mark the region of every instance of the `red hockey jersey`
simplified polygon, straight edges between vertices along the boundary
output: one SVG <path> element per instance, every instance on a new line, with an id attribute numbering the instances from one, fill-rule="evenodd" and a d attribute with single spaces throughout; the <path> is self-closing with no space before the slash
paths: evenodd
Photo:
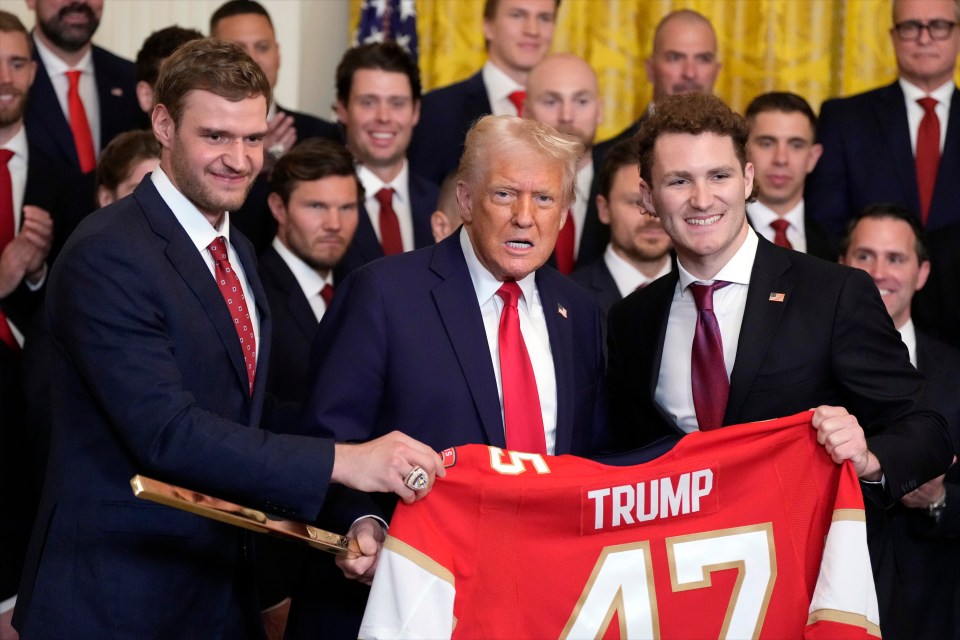
<path id="1" fill-rule="evenodd" d="M 647 464 L 617 468 L 571 456 L 549 457 L 472 444 L 443 452 L 449 469 L 425 500 L 397 508 L 379 564 L 361 629 L 361 638 L 879 638 L 877 603 L 867 550 L 862 494 L 851 464 L 835 465 L 818 443 L 809 412 L 787 418 L 689 434 L 668 453 Z"/>

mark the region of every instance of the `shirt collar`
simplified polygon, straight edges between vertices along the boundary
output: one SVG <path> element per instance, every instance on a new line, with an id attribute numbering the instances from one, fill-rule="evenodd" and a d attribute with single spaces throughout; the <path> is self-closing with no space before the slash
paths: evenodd
<path id="1" fill-rule="evenodd" d="M 394 189 L 395 192 L 394 197 L 402 203 L 409 205 L 409 169 L 407 160 L 404 158 L 402 167 L 400 171 L 394 179 L 388 183 L 383 181 L 368 168 L 361 164 L 357 165 L 357 174 L 364 188 L 365 198 L 368 202 L 373 200 L 380 189 L 387 187 Z"/>
<path id="2" fill-rule="evenodd" d="M 503 71 L 488 60 L 482 68 L 482 78 L 491 102 L 498 101 L 502 99 L 506 99 L 511 93 L 518 90 L 525 91 L 524 87 L 518 84 Z"/>
<path id="3" fill-rule="evenodd" d="M 2 147 L 13 152 L 15 157 L 19 158 L 26 162 L 28 159 L 28 151 L 29 147 L 27 139 L 25 127 L 21 125 L 19 129 Z"/>
<path id="4" fill-rule="evenodd" d="M 60 58 L 50 49 L 34 34 L 33 39 L 36 49 L 49 77 L 65 74 L 68 70 L 80 70 L 83 74 L 94 75 L 94 68 L 92 60 L 92 47 L 89 48 L 75 66 L 70 66 Z"/>
<path id="5" fill-rule="evenodd" d="M 588 202 L 594 176 L 594 166 L 591 157 L 586 165 L 577 171 L 575 181 L 575 191 L 577 200 L 583 202 Z M 590 153 L 588 149 L 587 153 Z"/>
<path id="6" fill-rule="evenodd" d="M 320 293 L 325 284 L 333 285 L 333 269 L 328 270 L 327 278 L 322 277 L 319 273 L 291 251 L 278 237 L 273 237 L 272 246 L 290 269 L 307 299 Z"/>
<path id="7" fill-rule="evenodd" d="M 661 270 L 653 278 L 649 278 L 637 269 L 634 265 L 627 261 L 614 251 L 612 244 L 608 244 L 603 257 L 604 262 L 620 292 L 624 297 L 635 290 L 640 286 L 648 283 L 665 275 L 671 271 L 671 261 L 667 255 Z"/>
<path id="8" fill-rule="evenodd" d="M 901 77 L 899 83 L 907 102 L 911 104 L 920 99 L 928 95 L 936 99 L 938 103 L 949 111 L 950 106 L 955 87 L 952 79 L 942 85 L 929 93 L 918 87 L 907 80 Z"/>
<path id="9" fill-rule="evenodd" d="M 483 306 L 495 295 L 503 283 L 495 278 L 480 261 L 476 254 L 469 236 L 465 227 L 460 228 L 460 243 L 477 297 L 479 305 Z M 529 309 L 533 304 L 535 288 L 535 271 L 521 280 L 517 280 Z"/>
<path id="10" fill-rule="evenodd" d="M 748 215 L 756 228 L 767 228 L 775 220 L 781 217 L 787 221 L 790 227 L 800 232 L 804 232 L 804 215 L 805 211 L 804 200 L 802 199 L 790 210 L 785 215 L 781 216 L 764 204 L 759 201 L 754 202 L 747 205 Z"/>
<path id="11" fill-rule="evenodd" d="M 209 222 L 194 204 L 187 199 L 173 184 L 159 165 L 151 174 L 151 179 L 155 187 L 176 218 L 200 252 L 206 251 L 209 245 L 219 236 L 223 236 L 229 245 L 230 237 L 229 212 L 225 212 L 218 229 Z"/>
<path id="12" fill-rule="evenodd" d="M 910 362 L 917 368 L 917 355 L 916 332 L 914 324 L 911 317 L 899 330 L 902 340 L 908 349 Z"/>
<path id="13" fill-rule="evenodd" d="M 712 280 L 699 279 L 688 272 L 678 259 L 678 268 L 679 280 L 682 294 L 684 294 L 691 283 L 698 282 L 708 284 L 718 280 L 744 285 L 748 285 L 757 250 L 759 243 L 756 233 L 753 229 L 749 229 L 743 243 L 732 258 L 719 271 Z"/>

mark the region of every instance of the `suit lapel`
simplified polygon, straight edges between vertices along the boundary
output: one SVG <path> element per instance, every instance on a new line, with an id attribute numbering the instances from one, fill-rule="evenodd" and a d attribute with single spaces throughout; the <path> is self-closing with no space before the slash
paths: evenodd
<path id="1" fill-rule="evenodd" d="M 723 424 L 734 424 L 738 422 L 748 392 L 772 343 L 778 325 L 786 308 L 791 302 L 793 281 L 783 275 L 790 267 L 788 250 L 779 249 L 758 235 L 759 243 L 751 275 L 735 361 L 731 375 L 729 396 Z M 772 293 L 784 293 L 784 300 L 779 302 L 769 300 Z"/>
<path id="2" fill-rule="evenodd" d="M 231 228 L 231 244 L 237 253 L 245 275 L 248 286 L 254 298 L 259 322 L 259 342 L 257 350 L 257 363 L 254 392 L 255 412 L 259 413 L 258 405 L 262 402 L 270 359 L 272 339 L 272 320 L 267 299 L 267 295 L 258 276 L 256 260 L 252 245 L 246 237 L 235 228 Z M 242 351 L 239 347 L 239 341 L 235 340 L 241 365 L 244 365 Z M 242 380 L 247 381 L 245 365 L 242 372 Z M 222 308 L 226 309 L 226 305 L 222 304 Z M 231 328 L 233 328 L 231 317 Z"/>
<path id="3" fill-rule="evenodd" d="M 932 228 L 948 225 L 957 216 L 954 212 L 957 205 L 956 199 L 960 190 L 956 186 L 957 177 L 960 173 L 960 91 L 955 88 L 951 99 L 950 112 L 942 156 L 940 162 L 927 227 Z"/>
<path id="4" fill-rule="evenodd" d="M 881 94 L 881 99 L 874 105 L 875 113 L 879 121 L 878 135 L 886 137 L 885 147 L 888 151 L 888 156 L 899 179 L 903 197 L 908 198 L 914 210 L 919 210 L 919 194 L 916 179 L 916 169 L 913 161 L 914 155 L 911 144 L 904 95 L 896 81 Z"/>
<path id="5" fill-rule="evenodd" d="M 648 388 L 645 392 L 649 395 L 652 404 L 657 410 L 665 424 L 671 425 L 679 432 L 675 422 L 660 406 L 656 401 L 656 392 L 664 351 L 664 344 L 673 297 L 679 281 L 678 271 L 675 267 L 670 273 L 663 277 L 663 285 L 651 284 L 646 293 L 649 307 L 652 311 L 651 327 L 656 331 L 656 339 L 654 343 L 652 356 L 649 361 Z"/>
<path id="6" fill-rule="evenodd" d="M 283 293 L 284 304 L 308 343 L 312 341 L 317 329 L 318 323 L 312 308 L 296 278 L 283 258 L 271 247 L 261 256 L 260 263 L 265 270 L 263 275 L 274 283 L 278 290 Z"/>
<path id="7" fill-rule="evenodd" d="M 574 362 L 573 335 L 573 321 L 569 318 L 570 304 L 559 295 L 556 279 L 563 276 L 548 268 L 541 268 L 536 273 L 537 288 L 545 317 L 549 338 L 556 379 L 557 398 L 555 452 L 568 452 L 572 450 L 573 434 L 574 406 L 576 391 L 574 371 L 578 363 Z"/>
<path id="8" fill-rule="evenodd" d="M 68 122 L 60 107 L 59 101 L 48 73 L 34 47 L 33 58 L 37 65 L 37 70 L 34 82 L 30 89 L 30 96 L 27 102 L 27 112 L 33 111 L 37 118 L 30 120 L 30 126 L 38 126 L 47 130 L 67 163 L 79 170 L 79 161 L 73 139 L 73 135 Z"/>
<path id="9" fill-rule="evenodd" d="M 430 218 L 437 205 L 437 195 L 434 191 L 432 198 L 431 191 L 421 177 L 409 173 L 408 188 L 410 196 L 410 207 L 414 238 L 414 248 L 420 248 L 434 245 L 434 240 L 430 222 Z"/>
<path id="10" fill-rule="evenodd" d="M 475 292 L 459 242 L 459 234 L 455 233 L 435 247 L 431 268 L 443 280 L 431 290 L 440 316 L 457 357 L 489 444 L 501 447 L 505 446 L 505 436 L 495 375 L 486 339 L 486 335 Z"/>

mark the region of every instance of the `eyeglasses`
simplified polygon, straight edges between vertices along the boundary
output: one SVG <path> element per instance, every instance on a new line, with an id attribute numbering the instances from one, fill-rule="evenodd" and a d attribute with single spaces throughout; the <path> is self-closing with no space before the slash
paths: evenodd
<path id="1" fill-rule="evenodd" d="M 919 40 L 923 30 L 927 30 L 931 39 L 936 40 L 943 40 L 948 39 L 957 23 L 947 20 L 937 19 L 925 24 L 915 20 L 905 21 L 894 25 L 893 29 L 901 40 Z"/>

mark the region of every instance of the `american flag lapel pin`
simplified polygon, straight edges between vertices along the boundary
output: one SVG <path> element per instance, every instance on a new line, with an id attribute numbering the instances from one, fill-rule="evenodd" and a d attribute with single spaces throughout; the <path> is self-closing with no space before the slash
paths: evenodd
<path id="1" fill-rule="evenodd" d="M 785 293 L 779 292 L 771 292 L 768 297 L 768 301 L 774 302 L 781 303 L 785 301 Z"/>
<path id="2" fill-rule="evenodd" d="M 561 304 L 558 303 L 558 307 L 557 308 L 558 314 L 562 316 L 565 319 L 567 319 L 568 315 L 567 309 Z"/>

